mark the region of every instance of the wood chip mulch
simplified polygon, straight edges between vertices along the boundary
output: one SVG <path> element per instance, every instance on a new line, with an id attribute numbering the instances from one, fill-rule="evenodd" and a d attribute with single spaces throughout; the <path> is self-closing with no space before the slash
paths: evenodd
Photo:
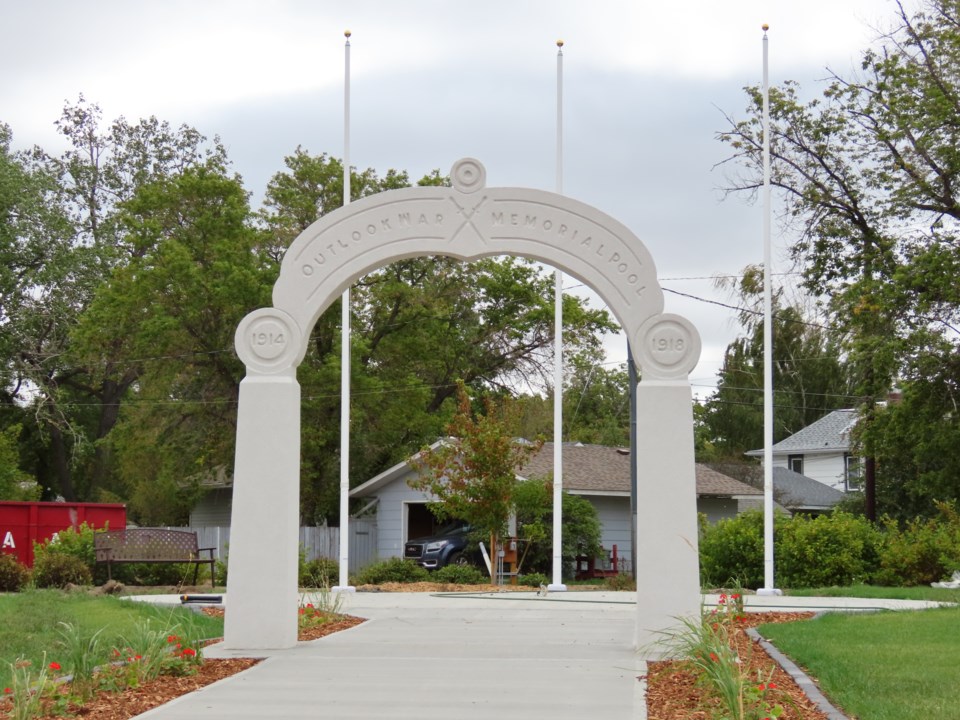
<path id="1" fill-rule="evenodd" d="M 127 720 L 179 697 L 250 668 L 258 663 L 259 659 L 207 659 L 203 660 L 196 674 L 183 677 L 164 676 L 136 688 L 130 688 L 118 693 L 101 693 L 82 706 L 71 706 L 69 715 L 61 716 L 55 715 L 45 716 L 55 720 Z M 365 619 L 343 614 L 340 619 L 319 625 L 314 625 L 301 629 L 297 640 L 304 641 L 315 640 L 362 623 Z M 0 702 L 0 717 L 5 717 L 8 712 L 12 718 L 12 702 Z M 204 608 L 204 614 L 223 616 L 223 610 L 215 608 Z"/>
<path id="2" fill-rule="evenodd" d="M 53 719 L 80 718 L 87 720 L 127 720 L 179 697 L 247 669 L 260 661 L 256 659 L 204 659 L 197 673 L 186 677 L 163 677 L 139 687 L 128 689 L 120 693 L 102 693 L 82 707 L 70 707 L 71 715 Z M 650 661 L 646 678 L 648 720 L 708 720 L 718 716 L 719 705 L 697 682 L 694 674 L 683 661 Z M 777 622 L 788 622 L 809 619 L 813 613 L 750 613 L 732 636 L 742 662 L 747 663 L 752 676 L 776 683 L 777 689 L 771 698 L 785 707 L 779 720 L 827 720 L 827 716 L 817 709 L 796 684 L 766 653 L 759 644 L 749 638 L 744 631 L 748 627 Z M 338 620 L 302 629 L 298 639 L 302 641 L 315 640 L 364 622 L 363 618 L 344 615 Z M 425 584 L 430 586 L 419 591 L 458 591 L 459 586 L 445 586 L 441 589 L 435 584 Z M 407 585 L 401 588 L 379 587 L 380 591 L 418 591 Z M 2 701 L 0 705 L 0 716 L 11 711 L 10 701 Z M 222 615 L 222 609 L 208 608 L 203 611 L 212 615 Z M 476 592 L 484 590 L 472 585 L 468 589 Z M 490 590 L 501 590 L 496 586 L 490 586 Z"/>
<path id="3" fill-rule="evenodd" d="M 816 707 L 787 673 L 769 657 L 759 644 L 749 638 L 744 631 L 748 627 L 755 627 L 762 624 L 810 619 L 813 613 L 751 613 L 731 636 L 742 663 L 748 665 L 750 676 L 776 683 L 776 691 L 768 691 L 770 699 L 783 705 L 784 711 L 779 720 L 827 720 L 827 716 Z M 714 698 L 710 698 L 705 688 L 697 685 L 695 675 L 683 661 L 648 662 L 647 689 L 647 704 L 648 720 L 705 720 L 719 716 L 719 702 Z"/>

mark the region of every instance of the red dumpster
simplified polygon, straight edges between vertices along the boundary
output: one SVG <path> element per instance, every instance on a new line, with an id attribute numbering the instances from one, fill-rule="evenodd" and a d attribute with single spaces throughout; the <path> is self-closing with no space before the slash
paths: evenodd
<path id="1" fill-rule="evenodd" d="M 83 522 L 94 528 L 102 528 L 108 525 L 111 530 L 126 528 L 126 515 L 125 504 L 115 504 L 52 502 L 24 502 L 2 501 L 0 505 L 0 552 L 14 555 L 23 564 L 32 567 L 34 542 L 41 542 L 52 537 L 55 533 L 69 528 L 78 529 Z"/>

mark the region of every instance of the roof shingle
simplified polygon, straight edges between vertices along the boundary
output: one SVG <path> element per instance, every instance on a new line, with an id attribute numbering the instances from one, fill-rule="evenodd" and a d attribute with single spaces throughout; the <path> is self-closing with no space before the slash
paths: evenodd
<path id="1" fill-rule="evenodd" d="M 630 450 L 599 445 L 567 444 L 563 445 L 563 486 L 565 490 L 582 493 L 630 493 Z M 698 463 L 695 467 L 696 477 L 696 491 L 698 496 L 742 496 L 763 494 L 760 490 Z M 541 450 L 530 458 L 518 473 L 524 477 L 551 476 L 553 471 L 553 443 L 545 443 Z M 642 465 L 639 472 L 642 478 Z"/>
<path id="2" fill-rule="evenodd" d="M 819 452 L 836 452 L 849 450 L 850 444 L 850 433 L 857 420 L 857 411 L 853 409 L 834 410 L 803 429 L 773 445 L 771 449 L 774 454 L 785 454 Z M 758 456 L 763 454 L 763 448 L 747 452 L 747 456 Z"/>

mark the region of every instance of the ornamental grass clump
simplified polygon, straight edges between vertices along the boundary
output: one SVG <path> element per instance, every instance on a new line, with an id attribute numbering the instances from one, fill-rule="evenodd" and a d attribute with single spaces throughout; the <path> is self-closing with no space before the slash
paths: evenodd
<path id="1" fill-rule="evenodd" d="M 324 586 L 313 596 L 314 602 L 303 602 L 298 609 L 298 627 L 300 631 L 319 626 L 341 619 L 343 597 L 340 593 L 332 592 L 328 586 Z"/>
<path id="2" fill-rule="evenodd" d="M 124 648 L 114 648 L 114 656 L 118 662 L 117 673 L 121 676 L 118 685 L 136 687 L 163 675 L 179 676 L 192 674 L 202 662 L 200 644 L 196 638 L 189 637 L 186 632 L 177 633 L 179 626 L 156 628 L 147 620 L 136 625 L 134 631 L 128 638 L 124 638 Z"/>
<path id="3" fill-rule="evenodd" d="M 10 664 L 11 672 L 11 687 L 4 689 L 4 695 L 12 701 L 12 708 L 10 716 L 14 720 L 28 720 L 39 716 L 41 712 L 43 699 L 48 689 L 48 673 L 50 669 L 59 670 L 60 666 L 54 662 L 48 666 L 45 656 L 35 675 L 33 665 L 28 659 L 20 657 L 14 662 Z"/>
<path id="4" fill-rule="evenodd" d="M 697 677 L 697 681 L 720 705 L 722 718 L 733 720 L 770 720 L 782 715 L 784 708 L 775 698 L 778 688 L 770 679 L 773 670 L 765 677 L 761 674 L 754 676 L 748 671 L 749 663 L 737 653 L 734 636 L 742 632 L 745 619 L 742 594 L 738 593 L 720 595 L 718 607 L 708 612 L 702 612 L 700 618 L 681 618 L 681 630 L 667 634 L 661 644 L 672 654 L 684 659 Z"/>
<path id="5" fill-rule="evenodd" d="M 92 697 L 96 689 L 96 674 L 98 663 L 103 654 L 101 639 L 103 628 L 91 633 L 84 632 L 79 625 L 61 621 L 58 631 L 61 638 L 59 643 L 63 649 L 63 658 L 71 674 L 70 693 L 78 701 L 82 703 Z"/>

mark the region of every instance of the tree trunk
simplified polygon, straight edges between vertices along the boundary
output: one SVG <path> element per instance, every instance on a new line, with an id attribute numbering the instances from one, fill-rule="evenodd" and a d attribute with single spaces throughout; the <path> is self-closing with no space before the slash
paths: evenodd
<path id="1" fill-rule="evenodd" d="M 60 495 L 67 501 L 76 501 L 77 497 L 74 489 L 68 460 L 66 444 L 61 429 L 53 424 L 48 424 L 51 440 L 51 447 L 53 458 L 55 475 L 58 482 Z"/>
<path id="2" fill-rule="evenodd" d="M 138 376 L 138 371 L 129 369 L 124 375 L 119 382 L 112 380 L 104 380 L 99 392 L 100 408 L 93 463 L 89 489 L 92 499 L 94 490 L 103 486 L 110 466 L 110 451 L 106 444 L 99 442 L 105 438 L 117 423 L 122 399 L 128 389 Z"/>
<path id="3" fill-rule="evenodd" d="M 869 456 L 865 458 L 864 469 L 864 487 L 865 515 L 869 521 L 876 522 L 876 460 L 874 456 Z"/>

